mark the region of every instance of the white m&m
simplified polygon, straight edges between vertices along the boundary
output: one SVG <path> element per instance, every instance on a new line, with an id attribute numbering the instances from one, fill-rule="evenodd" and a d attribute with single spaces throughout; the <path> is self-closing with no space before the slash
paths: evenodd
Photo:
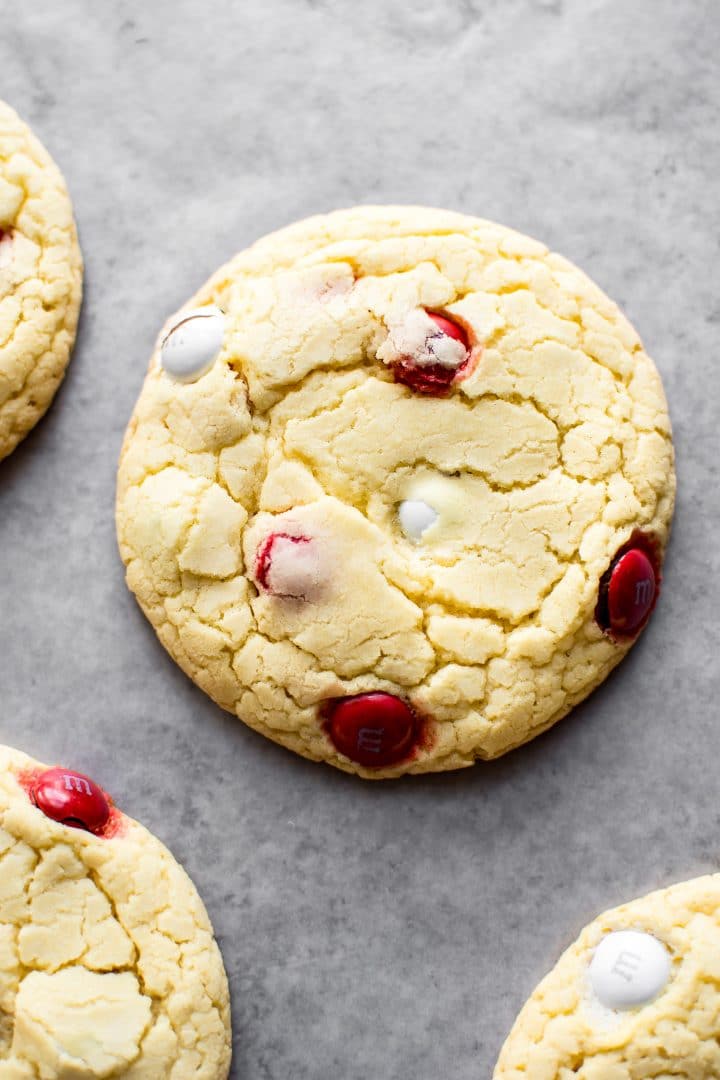
<path id="1" fill-rule="evenodd" d="M 398 509 L 398 517 L 403 532 L 407 538 L 415 542 L 419 542 L 426 531 L 438 521 L 438 512 L 429 504 L 422 500 L 416 499 L 409 499 L 400 503 Z"/>
<path id="2" fill-rule="evenodd" d="M 222 348 L 224 336 L 224 314 L 214 304 L 181 312 L 162 341 L 160 353 L 161 364 L 165 372 L 175 380 L 188 383 L 196 381 L 210 370 Z"/>
<path id="3" fill-rule="evenodd" d="M 592 990 L 601 1005 L 613 1010 L 628 1010 L 650 1003 L 663 991 L 670 977 L 671 961 L 667 948 L 655 937 L 645 932 L 629 930 L 613 932 L 604 937 L 595 950 L 589 969 L 589 979 Z"/>

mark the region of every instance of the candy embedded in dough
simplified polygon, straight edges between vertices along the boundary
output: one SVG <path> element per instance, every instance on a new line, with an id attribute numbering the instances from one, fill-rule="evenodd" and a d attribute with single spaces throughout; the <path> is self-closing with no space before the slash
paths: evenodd
<path id="1" fill-rule="evenodd" d="M 604 937 L 594 952 L 589 968 L 589 981 L 593 994 L 604 1007 L 613 1010 L 626 1010 L 642 1006 L 654 1000 L 664 989 L 670 977 L 671 963 L 667 948 L 655 937 L 648 933 L 632 930 L 625 930 L 611 933 Z"/>
<path id="2" fill-rule="evenodd" d="M 223 346 L 225 317 L 220 309 L 213 305 L 202 307 L 181 312 L 162 341 L 160 354 L 162 367 L 171 378 L 181 382 L 195 382 L 210 370 Z"/>
<path id="3" fill-rule="evenodd" d="M 438 520 L 438 513 L 432 506 L 420 499 L 409 499 L 400 503 L 398 510 L 398 516 L 402 530 L 407 538 L 415 542 L 419 542 L 426 531 L 432 527 Z"/>

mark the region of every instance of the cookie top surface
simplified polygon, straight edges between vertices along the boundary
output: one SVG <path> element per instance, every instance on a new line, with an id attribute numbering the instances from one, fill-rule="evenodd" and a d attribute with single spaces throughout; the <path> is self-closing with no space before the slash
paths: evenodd
<path id="1" fill-rule="evenodd" d="M 82 263 L 70 200 L 62 175 L 43 146 L 10 107 L 0 101 L 0 459 L 9 454 L 46 411 L 66 369 L 75 336 L 81 297 Z"/>
<path id="2" fill-rule="evenodd" d="M 408 207 L 362 207 L 304 221 L 263 239 L 222 268 L 163 329 L 126 437 L 119 470 L 117 523 L 129 584 L 171 655 L 217 702 L 269 737 L 309 757 L 372 777 L 459 767 L 501 754 L 545 729 L 591 691 L 623 656 L 653 608 L 672 510 L 674 479 L 670 424 L 660 379 L 633 329 L 612 302 L 576 268 L 535 241 L 489 222 L 442 211 Z"/>
<path id="3" fill-rule="evenodd" d="M 500 1056 L 493 1080 L 557 1080 L 572 1076 L 584 1080 L 636 1080 L 669 1075 L 700 1080 L 713 1080 L 720 1075 L 718 958 L 720 954 L 720 876 L 714 875 L 679 884 L 605 913 L 586 928 L 539 986 L 522 1010 Z"/>
<path id="4" fill-rule="evenodd" d="M 230 1026 L 227 980 L 206 912 L 191 881 L 166 848 L 141 825 L 121 813 L 89 778 L 65 769 L 47 769 L 22 753 L 0 746 L 0 1078 L 122 1077 L 134 1080 L 199 1077 L 222 1080 L 229 1074 Z M 71 826 L 55 818 L 75 820 Z"/>

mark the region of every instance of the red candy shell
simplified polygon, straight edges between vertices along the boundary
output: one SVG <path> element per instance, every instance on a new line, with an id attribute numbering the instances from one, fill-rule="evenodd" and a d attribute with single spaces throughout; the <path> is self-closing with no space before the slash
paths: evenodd
<path id="1" fill-rule="evenodd" d="M 460 371 L 465 367 L 467 360 L 458 368 L 454 369 L 438 364 L 419 366 L 413 363 L 411 356 L 396 363 L 393 367 L 393 373 L 396 380 L 419 393 L 437 396 L 444 396 Z M 462 343 L 469 357 L 469 348 L 466 334 L 460 326 L 445 316 L 430 312 L 426 313 L 442 333 Z"/>
<path id="2" fill-rule="evenodd" d="M 255 562 L 255 578 L 258 584 L 264 591 L 272 593 L 269 581 L 273 552 L 273 548 L 278 540 L 283 540 L 298 545 L 310 543 L 309 537 L 291 535 L 283 532 L 270 533 L 258 550 Z"/>
<path id="3" fill-rule="evenodd" d="M 608 613 L 610 629 L 615 632 L 623 634 L 630 634 L 641 628 L 651 611 L 655 601 L 657 590 L 657 582 L 654 568 L 646 553 L 638 548 L 633 548 L 621 556 L 612 568 L 608 589 Z"/>
<path id="4" fill-rule="evenodd" d="M 102 789 L 85 775 L 58 767 L 54 767 L 43 772 L 34 783 L 32 790 L 32 798 L 38 808 L 47 816 L 53 820 L 70 826 L 81 828 L 94 833 L 100 832 L 108 822 L 110 815 L 110 805 Z"/>
<path id="5" fill-rule="evenodd" d="M 414 714 L 407 704 L 395 696 L 382 692 L 372 692 L 342 699 L 335 704 L 330 712 L 328 729 L 329 735 L 337 750 L 358 764 L 371 767 L 382 767 L 394 764 L 408 757 L 415 744 L 418 733 L 418 725 Z"/>
<path id="6" fill-rule="evenodd" d="M 462 328 L 456 323 L 452 321 L 445 316 L 427 311 L 428 316 L 444 334 L 462 343 L 467 351 L 468 345 L 466 335 Z"/>

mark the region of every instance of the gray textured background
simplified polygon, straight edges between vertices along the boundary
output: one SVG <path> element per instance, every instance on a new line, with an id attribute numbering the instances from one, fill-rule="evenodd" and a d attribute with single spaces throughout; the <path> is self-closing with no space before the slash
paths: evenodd
<path id="1" fill-rule="evenodd" d="M 0 469 L 0 737 L 30 753 L 90 771 L 171 847 L 200 886 L 223 947 L 234 996 L 235 1078 L 257 1080 L 486 1080 L 519 1006 L 584 922 L 599 910 L 645 890 L 718 867 L 718 483 L 718 140 L 720 21 L 716 0 L 366 0 L 362 2 L 179 0 L 106 4 L 91 0 L 2 4 L 0 92 L 29 121 L 58 160 L 73 194 L 87 267 L 86 296 L 77 349 L 64 386 L 48 417 Z M 171 664 L 125 588 L 113 527 L 114 471 L 120 443 L 158 327 L 221 262 L 265 231 L 310 213 L 357 202 L 390 200 L 442 205 L 492 217 L 542 238 L 585 268 L 624 306 L 663 372 L 678 449 L 679 501 L 661 606 L 640 645 L 604 687 L 555 730 L 501 762 L 450 775 L 371 786 L 296 758 L 222 714 Z"/>

